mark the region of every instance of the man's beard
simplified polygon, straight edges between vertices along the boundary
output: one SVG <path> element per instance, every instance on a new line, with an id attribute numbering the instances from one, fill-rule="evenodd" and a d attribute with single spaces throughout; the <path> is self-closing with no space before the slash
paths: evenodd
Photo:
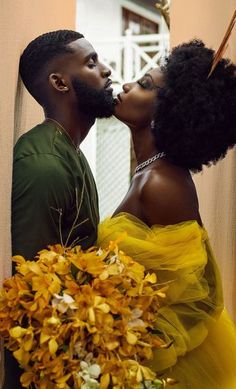
<path id="1" fill-rule="evenodd" d="M 89 116 L 95 118 L 107 118 L 113 115 L 115 105 L 113 97 L 111 91 L 104 89 L 98 90 L 88 85 L 84 82 L 74 78 L 72 81 L 73 88 L 78 99 L 78 105 L 79 111 L 84 113 Z"/>

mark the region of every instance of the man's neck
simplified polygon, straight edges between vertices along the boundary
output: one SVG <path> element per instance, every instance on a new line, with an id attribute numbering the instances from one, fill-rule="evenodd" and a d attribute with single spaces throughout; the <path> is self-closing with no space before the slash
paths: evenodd
<path id="1" fill-rule="evenodd" d="M 95 119 L 87 117 L 81 113 L 72 111 L 64 108 L 61 109 L 47 110 L 44 111 L 46 119 L 51 119 L 61 127 L 69 136 L 75 145 L 78 146 L 80 145 L 87 135 L 90 129 L 94 123 Z"/>

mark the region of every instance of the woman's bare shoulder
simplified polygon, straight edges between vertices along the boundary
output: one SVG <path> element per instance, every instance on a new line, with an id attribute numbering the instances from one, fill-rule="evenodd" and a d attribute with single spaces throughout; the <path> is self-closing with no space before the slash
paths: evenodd
<path id="1" fill-rule="evenodd" d="M 174 224 L 188 220 L 196 220 L 201 223 L 199 212 L 198 201 L 195 187 L 190 173 L 186 170 L 172 165 L 162 164 L 145 172 L 139 177 L 140 183 L 140 202 L 144 216 L 148 225 L 159 224 L 165 225 L 170 224 Z"/>

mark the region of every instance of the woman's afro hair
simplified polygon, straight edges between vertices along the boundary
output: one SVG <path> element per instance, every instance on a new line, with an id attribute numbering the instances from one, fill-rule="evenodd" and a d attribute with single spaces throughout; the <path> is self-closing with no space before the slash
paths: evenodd
<path id="1" fill-rule="evenodd" d="M 208 78 L 214 55 L 214 51 L 205 47 L 202 41 L 194 40 L 174 48 L 162 68 L 164 79 L 164 88 L 158 90 L 153 132 L 155 137 L 158 149 L 165 152 L 171 162 L 195 172 L 201 171 L 204 165 L 214 164 L 226 155 L 227 150 L 236 144 L 236 66 L 226 59 L 221 59 L 212 75 Z"/>

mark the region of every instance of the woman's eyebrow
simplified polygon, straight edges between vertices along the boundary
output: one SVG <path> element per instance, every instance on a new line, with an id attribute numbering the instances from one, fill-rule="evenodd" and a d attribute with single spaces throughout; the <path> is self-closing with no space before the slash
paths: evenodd
<path id="1" fill-rule="evenodd" d="M 155 84 L 153 78 L 149 73 L 145 73 L 144 76 L 145 78 L 146 76 L 150 78 L 154 87 L 158 89 L 162 89 L 164 88 L 160 86 Z"/>
<path id="2" fill-rule="evenodd" d="M 149 77 L 151 80 L 153 84 L 153 86 L 154 84 L 155 86 L 154 81 L 152 77 L 149 73 L 145 73 L 144 76 L 145 77 Z"/>

